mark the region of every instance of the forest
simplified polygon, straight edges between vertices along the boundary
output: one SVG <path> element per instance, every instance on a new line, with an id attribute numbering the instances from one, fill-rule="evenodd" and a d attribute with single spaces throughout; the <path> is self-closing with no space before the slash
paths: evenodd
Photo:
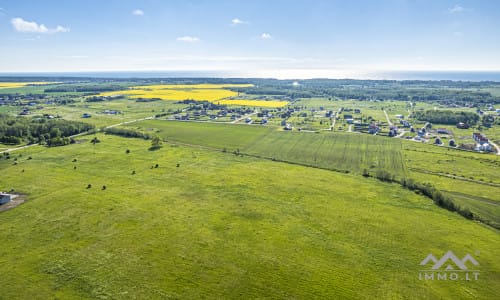
<path id="1" fill-rule="evenodd" d="M 25 142 L 29 144 L 37 143 L 46 144 L 50 146 L 57 146 L 67 144 L 71 142 L 70 136 L 74 135 L 94 129 L 94 126 L 86 123 L 59 119 L 31 118 L 10 116 L 6 114 L 0 114 L 0 143 L 15 145 Z"/>
<path id="2" fill-rule="evenodd" d="M 461 122 L 467 124 L 472 125 L 476 124 L 479 120 L 479 115 L 471 112 L 457 112 L 446 110 L 428 110 L 426 111 L 418 111 L 414 113 L 414 117 L 419 120 L 434 123 L 444 124 L 455 125 Z"/>

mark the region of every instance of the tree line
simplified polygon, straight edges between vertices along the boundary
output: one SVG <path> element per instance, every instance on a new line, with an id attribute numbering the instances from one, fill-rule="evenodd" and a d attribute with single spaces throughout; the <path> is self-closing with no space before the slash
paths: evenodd
<path id="1" fill-rule="evenodd" d="M 0 114 L 0 143 L 15 145 L 25 142 L 29 144 L 37 143 L 46 144 L 50 146 L 57 146 L 67 144 L 71 142 L 70 136 L 74 135 L 94 129 L 94 126 L 83 122 L 71 121 L 60 119 L 30 118 L 22 117 L 15 117 L 4 114 Z"/>
<path id="2" fill-rule="evenodd" d="M 428 110 L 426 111 L 418 111 L 414 113 L 414 117 L 418 120 L 441 124 L 455 125 L 461 122 L 471 125 L 476 124 L 480 118 L 478 114 L 471 112 L 457 112 L 446 110 Z"/>

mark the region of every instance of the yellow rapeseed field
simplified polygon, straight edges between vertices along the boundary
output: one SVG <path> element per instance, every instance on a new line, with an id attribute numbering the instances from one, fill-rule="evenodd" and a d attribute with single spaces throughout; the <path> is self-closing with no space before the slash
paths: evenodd
<path id="1" fill-rule="evenodd" d="M 225 88 L 251 87 L 253 84 L 200 84 L 188 85 L 184 84 L 176 85 L 169 84 L 167 85 L 159 85 L 137 86 L 132 87 L 126 90 L 100 93 L 101 96 L 125 95 L 132 99 L 143 98 L 156 98 L 164 100 L 179 101 L 185 100 L 206 101 L 229 105 L 257 106 L 266 107 L 281 107 L 285 106 L 289 103 L 285 101 L 240 100 L 230 100 L 226 98 L 238 96 L 238 93 Z"/>
<path id="2" fill-rule="evenodd" d="M 163 85 L 159 85 L 137 86 L 133 88 L 146 89 L 144 88 L 153 89 L 213 89 L 234 88 L 238 88 L 251 87 L 254 85 L 252 84 L 167 84 Z"/>
<path id="3" fill-rule="evenodd" d="M 190 90 L 176 89 L 134 89 L 122 91 L 107 92 L 100 94 L 103 96 L 122 95 L 126 95 L 133 99 L 142 98 L 158 98 L 164 100 L 180 101 L 188 99 L 192 100 L 201 101 L 205 100 L 209 101 L 213 101 L 235 96 L 237 95 L 237 93 L 229 90 L 221 89 L 194 89 Z"/>
<path id="4" fill-rule="evenodd" d="M 274 107 L 272 108 L 282 107 L 286 106 L 289 103 L 286 101 L 277 101 L 255 100 L 243 100 L 239 99 L 237 100 L 224 100 L 216 101 L 216 103 L 223 105 L 234 105 L 247 106 L 268 107 Z"/>
<path id="5" fill-rule="evenodd" d="M 53 84 L 57 82 L 0 82 L 0 89 L 7 88 L 16 88 L 23 87 L 29 85 L 42 85 Z"/>

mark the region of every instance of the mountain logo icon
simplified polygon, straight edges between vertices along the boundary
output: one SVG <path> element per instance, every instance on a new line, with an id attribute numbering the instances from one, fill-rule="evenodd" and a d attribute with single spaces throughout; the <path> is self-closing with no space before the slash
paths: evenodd
<path id="1" fill-rule="evenodd" d="M 435 264 L 431 268 L 432 270 L 436 270 L 443 269 L 447 271 L 456 270 L 457 267 L 460 270 L 468 270 L 466 263 L 470 263 L 475 266 L 480 265 L 470 254 L 466 254 L 461 260 L 451 251 L 449 251 L 438 260 L 433 254 L 429 254 L 425 259 L 421 261 L 420 266 L 424 266 L 431 262 Z"/>

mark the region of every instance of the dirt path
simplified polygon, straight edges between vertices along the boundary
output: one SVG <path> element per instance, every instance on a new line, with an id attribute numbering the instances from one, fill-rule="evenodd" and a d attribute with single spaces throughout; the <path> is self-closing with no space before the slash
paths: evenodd
<path id="1" fill-rule="evenodd" d="M 497 144 L 490 140 L 491 141 L 489 141 L 492 146 L 495 147 L 496 151 L 496 155 L 500 155 L 500 148 Z"/>
<path id="2" fill-rule="evenodd" d="M 387 121 L 390 127 L 391 126 L 394 124 L 390 121 L 390 120 L 388 115 L 386 111 L 384 110 L 383 110 L 386 117 Z"/>

